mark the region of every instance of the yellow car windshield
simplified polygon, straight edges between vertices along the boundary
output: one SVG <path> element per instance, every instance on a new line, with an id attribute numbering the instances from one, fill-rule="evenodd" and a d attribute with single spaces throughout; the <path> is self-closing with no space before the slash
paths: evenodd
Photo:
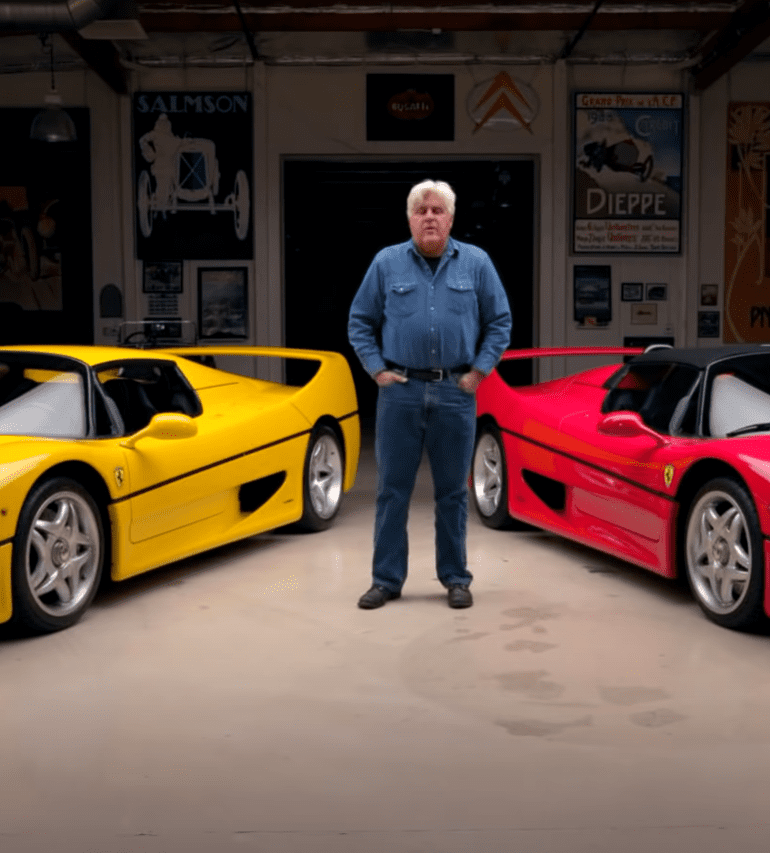
<path id="1" fill-rule="evenodd" d="M 23 363 L 16 359 L 6 361 L 0 353 L 0 434 L 42 437 L 81 438 L 85 436 L 87 427 L 83 376 L 78 372 Z"/>

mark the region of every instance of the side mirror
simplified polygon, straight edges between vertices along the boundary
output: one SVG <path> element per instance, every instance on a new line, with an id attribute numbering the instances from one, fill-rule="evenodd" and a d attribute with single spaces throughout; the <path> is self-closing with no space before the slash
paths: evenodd
<path id="1" fill-rule="evenodd" d="M 644 423 L 638 413 L 630 411 L 619 411 L 607 414 L 598 422 L 597 429 L 599 433 L 610 436 L 632 438 L 644 436 L 654 439 L 657 444 L 662 445 L 668 443 L 661 435 Z"/>
<path id="2" fill-rule="evenodd" d="M 120 443 L 122 447 L 133 448 L 138 441 L 144 438 L 150 437 L 162 440 L 190 438 L 196 435 L 198 431 L 196 422 L 188 416 L 180 413 L 160 413 L 155 415 L 146 427 Z"/>

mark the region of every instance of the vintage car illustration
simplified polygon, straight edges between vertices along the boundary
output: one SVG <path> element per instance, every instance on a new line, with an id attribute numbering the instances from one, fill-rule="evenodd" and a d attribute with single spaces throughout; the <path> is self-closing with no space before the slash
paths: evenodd
<path id="1" fill-rule="evenodd" d="M 651 176 L 654 163 L 652 155 L 648 155 L 641 161 L 637 142 L 633 139 L 629 138 L 610 145 L 605 140 L 588 142 L 584 146 L 584 157 L 579 164 L 584 167 L 592 167 L 599 173 L 604 167 L 616 172 L 630 172 L 644 182 Z"/>
<path id="2" fill-rule="evenodd" d="M 478 430 L 471 479 L 473 501 L 485 525 L 503 529 L 516 520 L 559 534 L 669 577 L 686 576 L 696 600 L 709 619 L 731 629 L 749 629 L 766 620 L 770 606 L 770 347 L 744 346 L 682 349 L 659 346 L 649 351 L 599 348 L 524 350 L 507 352 L 503 359 L 596 354 L 633 356 L 628 361 L 585 370 L 570 376 L 527 387 L 510 387 L 496 369 L 478 389 Z"/>
<path id="3" fill-rule="evenodd" d="M 249 181 L 244 169 L 237 171 L 232 192 L 221 202 L 216 200 L 220 190 L 220 171 L 213 140 L 202 138 L 178 137 L 173 132 L 170 121 L 165 113 L 159 116 L 153 129 L 140 138 L 139 143 L 142 156 L 150 165 L 150 171 L 142 170 L 137 180 L 137 207 L 140 230 L 145 238 L 151 235 L 155 217 L 171 215 L 181 210 L 206 212 L 213 215 L 222 212 L 232 213 L 235 232 L 238 239 L 244 240 L 248 233 L 251 207 Z"/>
<path id="4" fill-rule="evenodd" d="M 337 353 L 276 348 L 224 347 L 157 349 L 87 346 L 19 346 L 0 349 L 0 623 L 13 619 L 26 630 L 43 633 L 69 627 L 85 614 L 104 572 L 120 580 L 207 549 L 292 523 L 312 532 L 329 527 L 355 478 L 360 446 L 360 429 L 355 389 L 347 361 Z M 301 387 L 253 378 L 212 366 L 231 356 L 304 360 L 318 365 L 315 374 Z"/>

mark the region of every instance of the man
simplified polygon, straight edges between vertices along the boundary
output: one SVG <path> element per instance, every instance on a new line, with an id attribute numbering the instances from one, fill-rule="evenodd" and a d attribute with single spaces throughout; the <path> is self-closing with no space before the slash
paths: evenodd
<path id="1" fill-rule="evenodd" d="M 407 521 L 409 504 L 424 447 L 427 451 L 434 485 L 437 577 L 448 591 L 448 605 L 457 609 L 472 606 L 471 576 L 466 563 L 467 481 L 475 435 L 475 391 L 484 377 L 491 372 L 509 343 L 511 316 L 505 291 L 488 255 L 477 247 L 449 238 L 455 211 L 455 193 L 447 183 L 427 180 L 413 187 L 407 198 L 407 213 L 412 240 L 383 249 L 375 257 L 353 301 L 349 319 L 349 339 L 362 364 L 379 386 L 376 420 L 375 451 L 378 470 L 372 587 L 358 600 L 359 608 L 374 609 L 399 596 L 407 574 Z"/>

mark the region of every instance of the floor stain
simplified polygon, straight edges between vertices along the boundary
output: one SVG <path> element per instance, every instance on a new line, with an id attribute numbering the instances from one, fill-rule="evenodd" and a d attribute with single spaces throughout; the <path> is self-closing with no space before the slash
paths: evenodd
<path id="1" fill-rule="evenodd" d="M 525 693 L 532 699 L 546 700 L 555 699 L 564 692 L 564 686 L 544 679 L 548 673 L 544 670 L 528 671 L 506 673 L 494 676 L 504 690 Z"/>
<path id="2" fill-rule="evenodd" d="M 606 702 L 617 705 L 631 705 L 667 699 L 672 697 L 667 691 L 657 688 L 651 688 L 636 686 L 611 686 L 598 688 L 601 698 Z"/>
<path id="3" fill-rule="evenodd" d="M 537 622 L 544 620 L 556 618 L 559 615 L 555 611 L 545 608 L 522 607 L 508 609 L 502 612 L 503 616 L 513 620 L 518 620 L 512 625 L 503 626 L 505 630 L 511 630 L 515 628 L 532 626 Z"/>
<path id="4" fill-rule="evenodd" d="M 663 708 L 631 714 L 630 719 L 635 725 L 652 728 L 660 727 L 685 720 L 687 716 L 671 710 Z"/>
<path id="5" fill-rule="evenodd" d="M 469 640 L 474 640 L 482 638 L 489 635 L 485 632 L 476 632 L 478 633 L 465 634 L 453 638 L 448 641 L 451 642 L 455 642 Z"/>
<path id="6" fill-rule="evenodd" d="M 536 653 L 541 653 L 557 647 L 557 645 L 540 641 L 526 640 L 518 640 L 508 644 L 504 647 L 506 651 L 530 651 Z"/>
<path id="7" fill-rule="evenodd" d="M 509 734 L 517 736 L 529 736 L 542 737 L 562 733 L 566 728 L 591 726 L 593 721 L 590 715 L 567 723 L 555 723 L 538 720 L 523 720 L 507 721 L 499 720 L 495 723 L 506 730 Z"/>

